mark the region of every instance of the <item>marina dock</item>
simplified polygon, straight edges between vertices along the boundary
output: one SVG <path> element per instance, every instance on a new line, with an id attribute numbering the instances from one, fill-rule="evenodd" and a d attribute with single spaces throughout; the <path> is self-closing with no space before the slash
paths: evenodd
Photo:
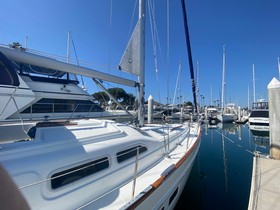
<path id="1" fill-rule="evenodd" d="M 252 174 L 251 187 L 249 203 L 248 208 L 249 210 L 254 209 L 280 209 L 280 149 L 279 129 L 280 123 L 280 114 L 279 109 L 280 99 L 279 95 L 280 91 L 280 82 L 274 77 L 268 85 L 269 107 L 269 127 L 270 149 L 269 158 L 264 156 L 260 156 L 257 154 L 254 158 Z"/>
<path id="2" fill-rule="evenodd" d="M 251 186 L 250 198 L 249 203 L 248 210 L 268 209 L 272 210 L 273 209 L 280 209 L 280 201 L 279 203 L 280 197 L 280 161 L 264 157 L 259 157 L 254 157 Z"/>

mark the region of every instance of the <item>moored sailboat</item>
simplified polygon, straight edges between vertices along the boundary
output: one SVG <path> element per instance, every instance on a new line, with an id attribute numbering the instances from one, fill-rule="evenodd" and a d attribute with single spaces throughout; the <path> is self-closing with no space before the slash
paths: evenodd
<path id="1" fill-rule="evenodd" d="M 174 208 L 187 180 L 200 146 L 201 128 L 200 123 L 191 121 L 181 124 L 155 124 L 143 125 L 144 112 L 139 117 L 138 126 L 118 123 L 109 120 L 83 119 L 56 122 L 48 121 L 39 123 L 30 129 L 28 134 L 32 140 L 5 144 L 1 144 L 0 157 L 0 163 L 8 173 L 26 200 L 30 208 L 35 209 L 168 209 Z M 145 0 L 139 2 L 140 10 L 139 20 L 134 35 L 145 34 Z M 144 65 L 144 50 L 141 49 L 137 60 Z M 138 100 L 141 109 L 145 89 L 141 89 Z M 139 89 L 144 88 L 144 79 L 138 80 Z M 80 74 L 90 75 L 88 71 L 79 71 Z M 140 76 L 144 75 L 144 69 L 140 67 Z M 128 53 L 122 58 L 127 58 Z M 145 41 L 144 36 L 140 40 Z"/>
<path id="2" fill-rule="evenodd" d="M 225 64 L 226 60 L 225 55 L 225 45 L 223 45 L 223 65 L 222 82 L 222 92 L 221 107 L 221 111 L 217 116 L 217 118 L 220 122 L 225 123 L 232 122 L 236 120 L 237 119 L 237 115 L 235 111 L 236 111 L 232 105 L 232 104 L 228 106 L 224 106 L 224 102 L 225 88 L 226 83 L 225 82 Z"/>

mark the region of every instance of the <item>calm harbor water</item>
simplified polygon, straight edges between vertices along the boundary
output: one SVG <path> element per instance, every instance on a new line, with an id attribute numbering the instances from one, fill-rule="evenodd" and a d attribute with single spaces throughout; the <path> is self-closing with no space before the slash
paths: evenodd
<path id="1" fill-rule="evenodd" d="M 229 124 L 218 124 L 216 128 L 209 128 L 206 123 L 203 127 L 203 132 L 200 149 L 197 157 L 194 163 L 193 168 L 183 193 L 176 206 L 176 210 L 181 209 L 208 209 L 212 210 L 233 209 L 240 210 L 247 209 L 250 195 L 250 190 L 254 151 L 258 151 L 264 154 L 269 154 L 269 142 L 268 131 L 264 132 L 263 131 L 257 132 L 250 130 L 247 124 L 243 125 Z"/>

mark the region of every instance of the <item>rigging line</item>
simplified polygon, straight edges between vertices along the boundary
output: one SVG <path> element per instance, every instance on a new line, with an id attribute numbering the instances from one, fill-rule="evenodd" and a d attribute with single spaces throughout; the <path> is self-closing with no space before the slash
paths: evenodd
<path id="1" fill-rule="evenodd" d="M 7 102 L 5 106 L 4 107 L 4 108 L 0 114 L 0 116 L 2 115 L 8 106 L 11 100 L 13 101 L 16 108 L 16 112 L 19 116 L 19 121 L 20 119 L 22 129 L 25 134 L 26 134 L 29 132 L 25 130 L 24 126 L 24 122 L 22 118 L 17 104 L 15 98 L 16 91 L 18 90 L 18 87 L 15 87 L 15 89 L 10 97 Z"/>
<path id="2" fill-rule="evenodd" d="M 157 34 L 156 29 L 155 10 L 154 8 L 155 8 L 152 4 L 151 0 L 149 0 L 148 3 L 149 10 L 150 16 L 150 24 L 152 40 L 153 51 L 154 65 L 155 63 L 156 72 L 157 86 L 159 98 L 159 102 L 161 102 L 160 95 L 159 79 L 158 74 L 158 69 L 157 52 L 157 46 L 156 37 L 157 39 L 156 32 Z"/>
<path id="3" fill-rule="evenodd" d="M 161 46 L 160 42 L 159 33 L 158 33 L 156 21 L 154 23 L 154 30 L 155 34 L 154 32 L 155 40 L 156 40 L 159 51 L 161 61 L 162 65 L 162 66 L 166 66 L 166 63 L 165 65 L 164 60 L 165 60 L 167 59 L 163 59 L 163 55 Z M 153 15 L 155 16 L 154 13 Z M 157 76 L 158 78 L 158 75 Z M 168 89 L 169 91 L 169 88 Z"/>
<path id="4" fill-rule="evenodd" d="M 136 8 L 138 4 L 137 5 L 138 0 L 135 0 L 135 2 L 133 12 L 131 18 L 129 30 L 127 38 L 127 40 L 129 40 L 131 31 L 132 29 L 133 22 L 133 18 L 135 15 Z"/>
<path id="5" fill-rule="evenodd" d="M 42 56 L 44 56 L 61 61 L 65 62 L 68 59 L 64 56 L 58 55 L 50 53 L 40 51 L 32 49 L 28 49 L 28 52 L 31 53 Z M 112 70 L 112 68 L 116 68 L 117 70 L 117 66 L 112 64 L 113 65 L 110 65 L 106 63 L 89 62 L 85 60 L 79 60 L 79 63 L 84 65 L 93 67 L 95 65 L 107 67 L 109 66 Z M 70 59 L 70 63 L 72 63 L 76 60 L 71 58 Z"/>
<path id="6" fill-rule="evenodd" d="M 131 39 L 130 38 L 133 24 L 133 20 L 135 16 L 136 10 L 138 4 L 137 4 L 139 0 L 135 0 L 134 7 L 131 17 L 129 30 L 127 36 L 127 40 Z M 119 75 L 122 75 L 123 72 L 121 71 L 119 71 Z M 133 75 L 129 75 L 127 76 L 133 77 Z M 118 69 L 118 67 L 115 68 Z M 119 85 L 118 86 L 119 88 Z"/>
<path id="7" fill-rule="evenodd" d="M 70 34 L 71 40 L 73 47 L 75 55 L 76 61 L 78 66 L 80 66 L 80 65 L 77 54 L 76 49 L 72 35 L 71 31 L 69 32 Z M 81 76 L 82 84 L 84 87 L 84 83 L 83 76 Z"/>
<path id="8" fill-rule="evenodd" d="M 131 32 L 133 28 L 133 20 L 135 16 L 136 12 L 136 9 L 138 5 L 138 1 L 140 0 L 135 0 L 134 7 L 130 20 L 130 24 L 129 29 L 127 36 L 127 40 L 130 40 Z M 119 75 L 122 75 L 123 72 L 121 71 L 119 71 Z M 129 74 L 131 75 L 127 75 L 132 78 L 133 78 L 133 75 Z M 118 69 L 118 67 L 115 68 Z"/>
<path id="9" fill-rule="evenodd" d="M 169 20 L 169 0 L 167 0 L 167 103 L 168 105 L 169 91 L 169 45 L 170 43 L 169 44 L 170 39 L 169 34 L 170 25 Z"/>
<path id="10" fill-rule="evenodd" d="M 74 169 L 71 171 L 66 172 L 61 174 L 54 177 L 47 178 L 39 180 L 35 182 L 23 185 L 18 187 L 19 190 L 27 188 L 53 180 L 63 176 L 68 175 L 72 173 L 77 172 L 90 167 L 94 166 L 103 162 L 105 162 L 108 160 L 101 160 L 101 161 L 84 166 L 80 168 Z M 168 127 L 171 125 L 162 124 L 162 127 L 161 127 L 164 134 L 160 140 L 159 141 L 165 140 L 164 139 L 166 135 L 169 136 L 171 131 L 174 126 Z M 124 155 L 129 153 L 134 150 L 131 150 L 126 153 L 125 153 L 118 155 L 107 156 L 109 161 L 112 161 Z M 159 143 L 157 142 L 152 142 L 147 144 L 147 146 L 149 146 L 153 148 L 153 145 L 157 145 Z M 171 136 L 172 138 L 172 142 L 177 140 L 176 133 Z M 84 160 L 80 162 L 86 162 L 90 159 L 84 159 Z M 161 146 L 164 147 L 165 145 Z M 137 148 L 133 149 L 136 150 Z M 185 139 L 181 140 L 184 141 L 184 140 Z M 181 136 L 184 134 L 180 135 Z M 66 146 L 66 143 L 65 144 Z"/>
<path id="11" fill-rule="evenodd" d="M 108 64 L 109 62 L 108 72 L 110 73 L 111 56 L 111 43 L 112 27 L 112 12 L 113 12 L 112 10 L 113 4 L 112 0 L 110 2 L 110 12 L 109 27 L 109 53 Z"/>
<path id="12" fill-rule="evenodd" d="M 107 99 L 104 97 L 107 96 L 105 92 L 104 94 L 104 90 L 103 92 L 100 87 L 94 83 L 99 91 L 102 98 L 105 104 L 105 106 L 109 105 L 108 104 Z M 105 108 L 106 111 L 106 107 Z"/>
<path id="13" fill-rule="evenodd" d="M 165 62 L 163 61 L 166 59 L 163 59 L 163 55 L 161 46 L 160 42 L 159 35 L 157 28 L 156 21 L 154 24 L 154 34 L 155 38 L 154 38 L 156 43 L 158 44 L 156 45 L 159 51 L 160 59 L 159 59 L 162 65 L 162 66 L 166 66 Z M 157 71 L 156 74 L 157 79 L 158 83 L 158 87 L 159 85 L 159 71 Z M 160 90 L 159 92 L 159 101 L 161 104 Z M 159 62 L 157 58 L 157 60 L 157 67 Z"/>
<path id="14" fill-rule="evenodd" d="M 255 155 L 255 152 L 253 152 L 249 150 L 244 148 L 239 144 L 237 143 L 233 140 L 226 136 L 222 133 L 220 132 L 216 129 L 214 130 L 230 142 L 234 144 L 236 144 L 236 146 L 240 148 L 245 150 L 247 152 L 253 155 Z"/>
<path id="15" fill-rule="evenodd" d="M 110 86 L 112 88 L 117 88 L 117 86 L 113 86 L 113 85 L 105 81 L 101 82 L 107 84 L 108 90 Z M 116 96 L 113 97 L 116 97 L 117 96 L 119 89 L 117 89 Z M 102 96 L 104 100 L 105 101 L 106 101 L 103 95 L 102 93 Z M 111 100 L 111 98 L 112 97 L 108 96 L 109 100 Z M 99 86 L 97 84 L 98 89 L 101 90 Z M 101 91 L 104 93 L 106 94 L 104 95 L 108 95 L 104 92 L 106 91 Z"/>
<path id="16" fill-rule="evenodd" d="M 178 85 L 179 81 L 181 77 L 181 58 L 180 60 L 178 72 L 176 83 L 175 88 L 173 99 L 173 100 L 172 104 L 173 102 L 172 109 L 174 109 L 174 106 L 177 93 Z"/>
<path id="17" fill-rule="evenodd" d="M 197 61 L 197 63 L 196 70 L 197 68 L 196 73 L 196 91 L 197 95 L 196 93 L 197 100 L 198 102 L 199 92 L 199 61 Z M 198 105 L 201 107 L 201 104 Z"/>
<path id="18" fill-rule="evenodd" d="M 155 24 L 156 35 L 156 39 L 158 43 L 159 53 L 160 51 L 160 57 L 163 65 L 164 67 L 164 62 L 162 50 L 159 37 L 158 32 L 156 25 Z"/>

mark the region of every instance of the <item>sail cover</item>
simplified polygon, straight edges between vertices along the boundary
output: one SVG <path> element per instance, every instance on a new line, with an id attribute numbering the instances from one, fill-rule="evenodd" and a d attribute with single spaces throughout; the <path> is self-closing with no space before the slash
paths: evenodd
<path id="1" fill-rule="evenodd" d="M 140 21 L 142 20 L 138 20 L 138 21 L 131 37 L 124 53 L 120 62 L 119 66 L 119 70 L 134 74 L 139 76 L 140 74 L 140 32 L 141 34 L 140 27 Z"/>
<path id="2" fill-rule="evenodd" d="M 81 66 L 77 66 L 72 64 L 66 63 L 50 58 L 30 53 L 7 48 L 5 47 L 1 47 L 0 45 L 0 52 L 2 52 L 9 59 L 15 62 L 28 64 L 34 66 L 38 67 L 42 67 L 46 69 L 50 69 L 59 71 L 69 73 L 80 75 L 101 80 L 104 81 L 112 82 L 128 86 L 135 87 L 136 87 L 137 83 L 135 81 L 113 75 L 108 74 Z"/>

